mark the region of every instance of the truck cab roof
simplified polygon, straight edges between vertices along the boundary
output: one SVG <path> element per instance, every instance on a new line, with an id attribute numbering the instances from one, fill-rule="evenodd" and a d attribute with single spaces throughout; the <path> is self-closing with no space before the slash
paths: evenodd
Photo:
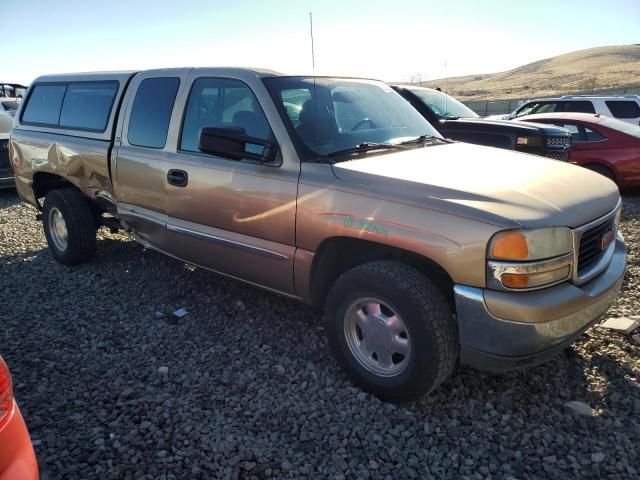
<path id="1" fill-rule="evenodd" d="M 164 72 L 169 73 L 177 71 L 190 70 L 200 70 L 215 71 L 221 74 L 240 73 L 240 72 L 251 73 L 260 77 L 283 76 L 278 72 L 266 69 L 241 67 L 187 67 L 177 68 L 167 68 L 139 70 L 105 71 L 52 74 L 44 75 L 37 78 L 33 83 L 40 83 L 70 81 L 124 80 L 139 73 L 159 73 Z"/>

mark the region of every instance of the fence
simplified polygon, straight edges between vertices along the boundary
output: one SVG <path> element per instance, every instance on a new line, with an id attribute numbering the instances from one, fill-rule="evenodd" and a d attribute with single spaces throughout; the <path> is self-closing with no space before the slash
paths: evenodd
<path id="1" fill-rule="evenodd" d="M 507 99 L 490 100 L 462 101 L 465 105 L 481 116 L 505 114 L 511 113 L 514 110 L 523 102 L 534 98 L 539 98 L 541 97 L 532 96 L 527 98 Z M 589 95 L 640 95 L 640 86 L 634 86 L 623 88 L 600 90 L 592 92 L 588 92 Z M 566 95 L 583 95 L 588 93 L 582 92 L 573 92 Z"/>

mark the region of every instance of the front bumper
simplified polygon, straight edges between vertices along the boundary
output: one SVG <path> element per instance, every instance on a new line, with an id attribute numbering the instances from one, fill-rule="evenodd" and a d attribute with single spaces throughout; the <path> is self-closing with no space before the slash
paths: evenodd
<path id="1" fill-rule="evenodd" d="M 461 362 L 483 370 L 498 372 L 541 364 L 568 346 L 606 312 L 617 296 L 622 283 L 626 266 L 626 250 L 622 237 L 618 234 L 612 259 L 607 269 L 592 280 L 579 286 L 567 282 L 550 288 L 529 292 L 501 292 L 460 285 L 454 287 L 461 347 Z"/>

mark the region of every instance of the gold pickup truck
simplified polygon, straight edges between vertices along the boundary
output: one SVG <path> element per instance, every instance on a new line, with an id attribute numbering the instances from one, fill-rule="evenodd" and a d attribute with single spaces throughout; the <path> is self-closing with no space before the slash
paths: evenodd
<path id="1" fill-rule="evenodd" d="M 340 364 L 357 384 L 383 398 L 414 398 L 435 388 L 452 373 L 458 361 L 494 372 L 540 363 L 567 346 L 605 312 L 618 293 L 625 271 L 626 249 L 618 230 L 621 208 L 620 194 L 613 182 L 588 170 L 546 158 L 444 140 L 402 97 L 381 81 L 346 78 L 287 76 L 264 70 L 224 68 L 184 68 L 146 71 L 42 76 L 32 83 L 19 110 L 9 145 L 19 196 L 39 209 L 51 254 L 66 266 L 88 261 L 96 249 L 96 229 L 102 225 L 129 230 L 139 243 L 185 261 L 312 304 L 323 310 L 329 342 Z"/>

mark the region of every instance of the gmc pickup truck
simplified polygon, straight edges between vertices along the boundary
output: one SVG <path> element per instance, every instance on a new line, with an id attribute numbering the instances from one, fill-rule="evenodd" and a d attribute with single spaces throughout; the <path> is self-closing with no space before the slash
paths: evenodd
<path id="1" fill-rule="evenodd" d="M 96 250 L 96 231 L 101 225 L 128 230 L 140 244 L 185 261 L 312 304 L 323 310 L 328 339 L 338 361 L 357 384 L 385 399 L 415 398 L 434 389 L 450 375 L 458 361 L 486 370 L 499 371 L 541 363 L 567 346 L 605 312 L 619 291 L 626 266 L 626 249 L 618 228 L 622 204 L 616 184 L 593 172 L 549 159 L 446 140 L 390 86 L 374 80 L 280 75 L 271 71 L 225 68 L 188 68 L 131 72 L 41 76 L 30 87 L 17 115 L 10 141 L 10 156 L 20 197 L 39 210 L 51 255 L 65 266 L 88 261 Z"/>

